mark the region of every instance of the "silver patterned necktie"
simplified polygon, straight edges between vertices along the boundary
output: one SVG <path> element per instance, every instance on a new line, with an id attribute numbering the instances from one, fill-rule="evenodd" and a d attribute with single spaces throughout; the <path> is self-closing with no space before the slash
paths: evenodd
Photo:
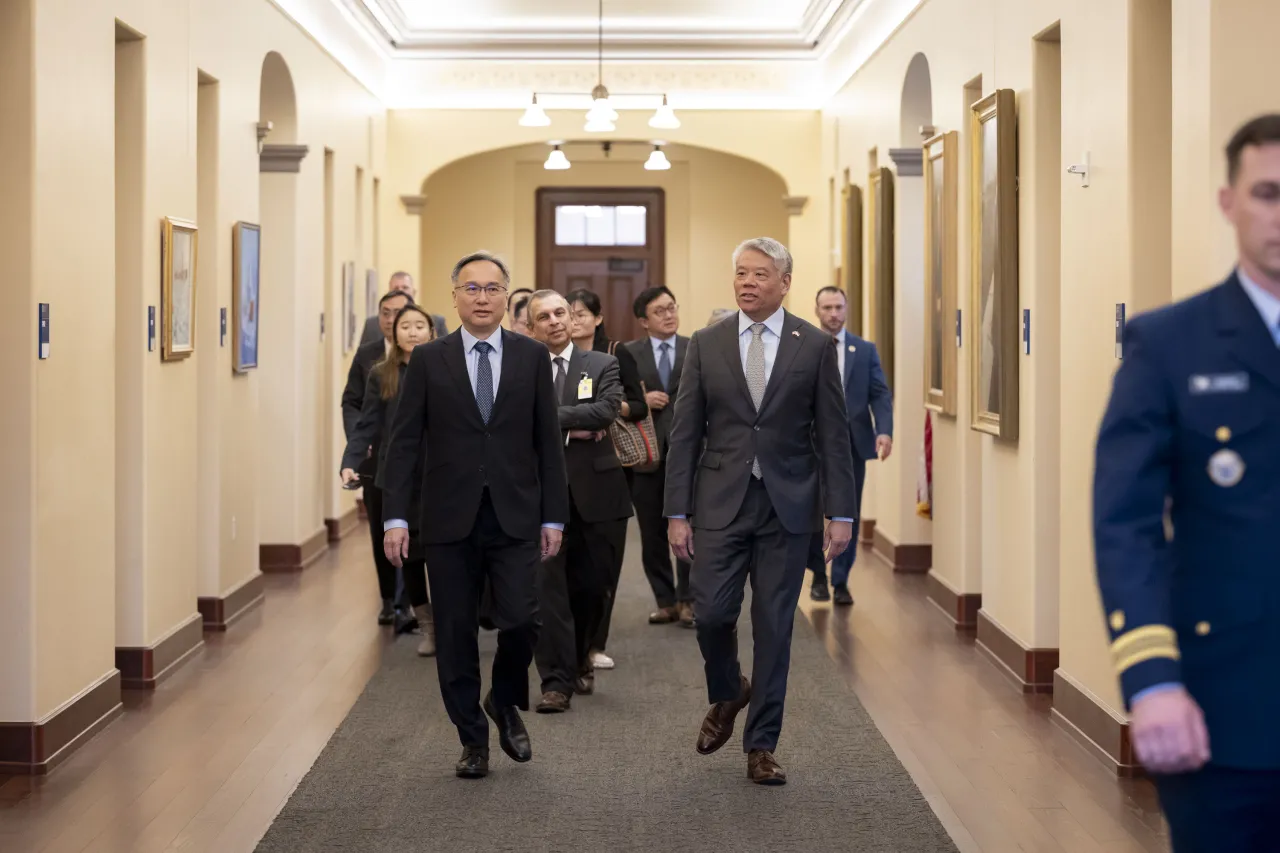
<path id="1" fill-rule="evenodd" d="M 479 341 L 474 346 L 474 350 L 477 354 L 476 381 L 476 400 L 483 422 L 487 425 L 491 416 L 494 399 L 492 366 L 488 354 L 494 350 L 493 346 L 485 341 Z"/>
<path id="2" fill-rule="evenodd" d="M 745 373 L 749 392 L 755 408 L 759 412 L 764 395 L 766 385 L 763 334 L 766 328 L 763 323 L 755 323 L 750 326 L 752 337 L 747 350 Z M 762 479 L 762 472 L 757 458 L 752 461 L 752 475 L 758 479 Z"/>

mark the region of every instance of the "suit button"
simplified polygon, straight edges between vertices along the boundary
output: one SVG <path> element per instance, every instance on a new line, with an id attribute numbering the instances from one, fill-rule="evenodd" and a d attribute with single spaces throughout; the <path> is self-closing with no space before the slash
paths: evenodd
<path id="1" fill-rule="evenodd" d="M 1209 634 L 1211 629 L 1210 623 L 1206 621 L 1200 621 L 1195 627 L 1196 634 L 1200 636 L 1205 636 Z"/>
<path id="2" fill-rule="evenodd" d="M 491 434 L 490 433 L 486 431 L 485 434 L 486 439 L 491 438 Z"/>
<path id="3" fill-rule="evenodd" d="M 483 474 L 485 469 L 484 470 L 484 466 L 479 466 L 478 472 Z"/>

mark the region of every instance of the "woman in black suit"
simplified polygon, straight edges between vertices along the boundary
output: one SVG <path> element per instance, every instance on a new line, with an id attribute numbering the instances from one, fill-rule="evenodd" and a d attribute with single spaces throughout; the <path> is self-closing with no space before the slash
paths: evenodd
<path id="1" fill-rule="evenodd" d="M 591 290 L 579 289 L 565 294 L 570 306 L 570 323 L 573 345 L 581 349 L 609 353 L 617 357 L 624 398 L 621 408 L 621 418 L 631 422 L 642 421 L 649 413 L 637 363 L 626 347 L 612 347 L 605 330 L 602 306 L 599 296 Z M 613 606 L 625 551 L 625 532 L 623 541 L 618 543 L 615 549 L 617 556 L 616 566 L 611 567 L 611 581 L 602 621 L 588 656 L 591 664 L 595 669 L 612 669 L 615 663 L 605 652 Z M 625 471 L 629 492 L 633 472 L 628 467 Z"/>
<path id="2" fill-rule="evenodd" d="M 377 437 L 379 447 L 375 483 L 381 488 L 384 481 L 387 441 L 412 348 L 435 338 L 434 320 L 421 308 L 411 303 L 402 308 L 396 316 L 393 335 L 395 346 L 390 355 L 371 369 L 368 376 L 359 420 L 351 432 L 341 465 L 341 475 L 344 485 L 359 480 L 356 470 Z M 422 639 L 418 648 L 418 655 L 431 656 L 435 654 L 434 621 L 429 599 L 421 541 L 415 529 L 411 534 L 411 551 L 402 568 L 405 588 L 414 612 Z M 420 514 L 415 501 L 408 518 L 416 524 Z M 416 472 L 414 482 L 421 482 L 420 472 Z"/>

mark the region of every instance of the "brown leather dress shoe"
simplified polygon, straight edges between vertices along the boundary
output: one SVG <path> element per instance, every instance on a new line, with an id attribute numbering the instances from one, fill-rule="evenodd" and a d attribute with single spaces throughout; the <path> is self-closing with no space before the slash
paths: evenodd
<path id="1" fill-rule="evenodd" d="M 741 679 L 741 687 L 739 697 L 735 700 L 713 704 L 702 722 L 696 746 L 697 751 L 701 754 L 708 755 L 718 751 L 728 740 L 734 731 L 734 721 L 738 713 L 749 704 L 751 693 L 751 684 L 744 675 Z"/>
<path id="2" fill-rule="evenodd" d="M 765 750 L 752 750 L 748 756 L 748 776 L 751 782 L 757 784 L 774 786 L 786 784 L 786 775 L 775 759 L 772 752 Z"/>
<path id="3" fill-rule="evenodd" d="M 677 609 L 679 616 L 679 620 L 681 627 L 691 629 L 696 627 L 696 622 L 692 605 L 687 602 L 682 602 L 677 605 Z"/>
<path id="4" fill-rule="evenodd" d="M 649 615 L 649 624 L 669 624 L 679 621 L 680 615 L 677 606 L 660 608 Z"/>
<path id="5" fill-rule="evenodd" d="M 580 695 L 593 695 L 595 686 L 595 675 L 594 670 L 585 670 L 580 673 L 576 679 L 574 687 L 576 693 Z"/>
<path id="6" fill-rule="evenodd" d="M 571 706 L 570 696 L 557 691 L 550 691 L 543 694 L 535 709 L 536 713 L 542 714 L 561 713 L 567 712 Z"/>

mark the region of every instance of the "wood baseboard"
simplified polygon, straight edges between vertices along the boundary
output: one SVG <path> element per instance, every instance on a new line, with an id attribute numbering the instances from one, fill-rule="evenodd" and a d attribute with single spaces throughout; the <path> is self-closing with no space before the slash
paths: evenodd
<path id="1" fill-rule="evenodd" d="M 195 613 L 151 647 L 116 647 L 115 652 L 116 666 L 120 673 L 122 689 L 152 690 L 203 645 L 203 620 L 201 614 Z"/>
<path id="2" fill-rule="evenodd" d="M 362 521 L 367 521 L 368 517 L 367 508 L 362 498 L 356 498 L 356 507 L 358 518 Z"/>
<path id="3" fill-rule="evenodd" d="M 359 525 L 361 518 L 357 508 L 354 507 L 337 519 L 328 518 L 324 520 L 328 536 L 328 542 L 331 544 L 339 542 L 344 537 L 356 529 Z"/>
<path id="4" fill-rule="evenodd" d="M 932 549 L 930 544 L 910 544 L 900 545 L 893 542 L 881 529 L 873 529 L 872 544 L 873 552 L 892 567 L 895 572 L 920 573 L 926 572 L 932 567 Z"/>
<path id="5" fill-rule="evenodd" d="M 1118 718 L 1059 668 L 1054 674 L 1052 719 L 1056 723 L 1120 777 L 1133 778 L 1147 775 L 1136 759 L 1130 739 L 1129 723 Z"/>
<path id="6" fill-rule="evenodd" d="M 112 670 L 42 721 L 22 723 L 0 723 L 0 775 L 40 776 L 48 773 L 123 712 L 120 671 Z"/>
<path id="7" fill-rule="evenodd" d="M 953 590 L 932 571 L 928 571 L 926 578 L 927 582 L 927 596 L 951 622 L 957 631 L 970 631 L 976 629 L 978 614 L 981 604 L 981 593 L 958 593 Z"/>
<path id="8" fill-rule="evenodd" d="M 315 562 L 327 551 L 329 540 L 328 527 L 323 527 L 300 545 L 264 544 L 259 545 L 260 571 L 264 573 L 289 573 L 301 571 Z"/>
<path id="9" fill-rule="evenodd" d="M 197 603 L 202 618 L 204 630 L 221 632 L 226 630 L 236 620 L 264 600 L 265 579 L 261 573 L 257 573 L 221 597 L 199 597 Z"/>
<path id="10" fill-rule="evenodd" d="M 977 615 L 977 647 L 1024 693 L 1035 693 L 1048 694 L 1054 692 L 1054 675 L 1059 663 L 1059 650 L 1055 648 L 1027 648 L 984 612 L 979 611 Z"/>
<path id="11" fill-rule="evenodd" d="M 872 544 L 874 540 L 874 535 L 876 523 L 875 519 L 865 519 L 860 519 L 859 528 L 859 542 L 865 544 Z"/>

